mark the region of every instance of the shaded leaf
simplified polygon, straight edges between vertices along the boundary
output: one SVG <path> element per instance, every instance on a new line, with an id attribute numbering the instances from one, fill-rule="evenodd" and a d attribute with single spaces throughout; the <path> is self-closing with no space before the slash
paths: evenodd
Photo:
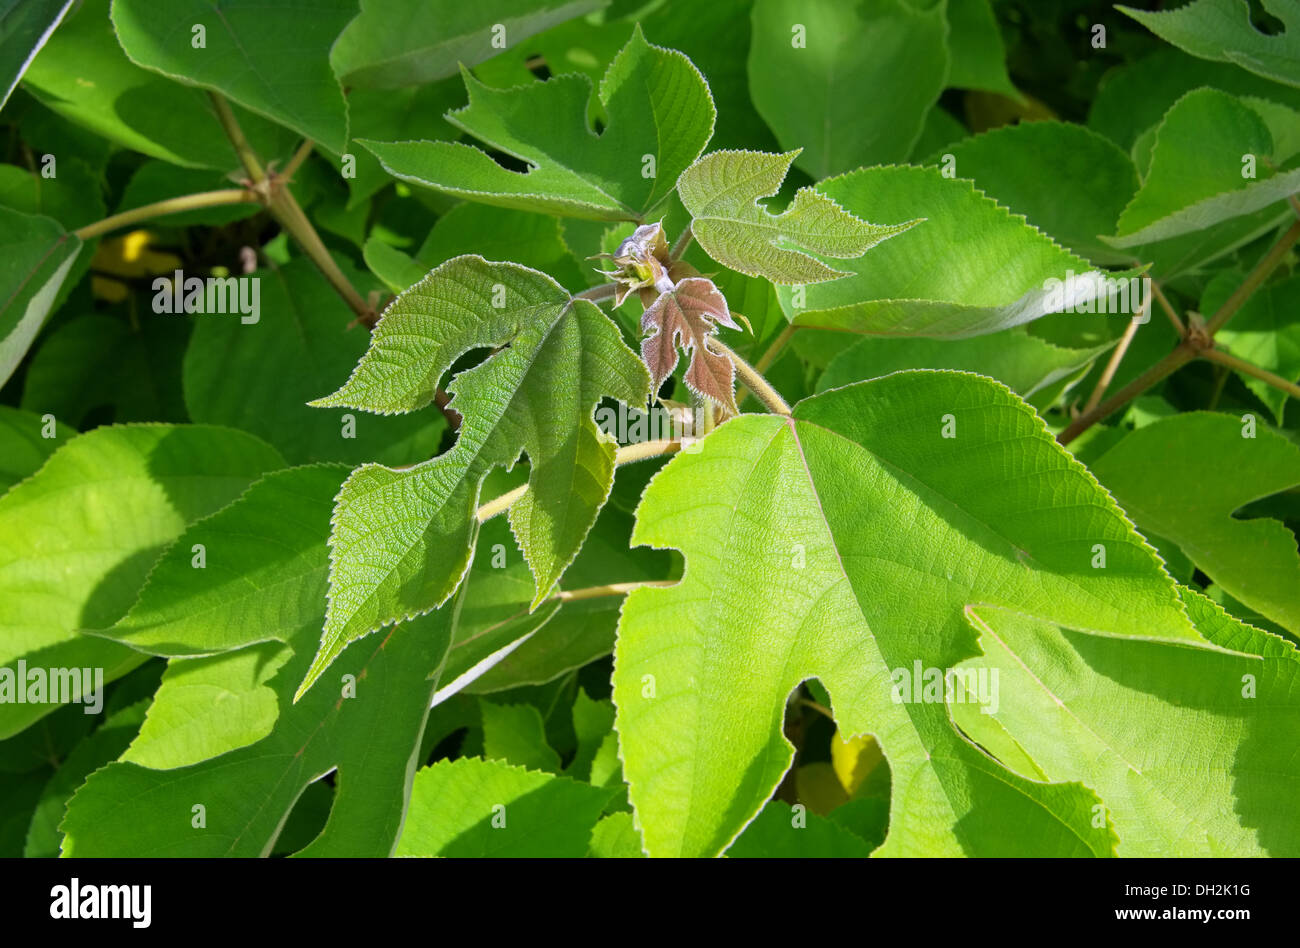
<path id="1" fill-rule="evenodd" d="M 753 36 L 749 56 L 750 87 L 755 106 L 775 132 L 783 149 L 802 148 L 795 162 L 816 179 L 862 166 L 905 160 L 921 133 L 925 117 L 945 86 L 949 65 L 944 4 L 923 10 L 905 0 L 860 0 L 851 4 L 832 0 L 756 0 L 753 10 Z"/>
<path id="2" fill-rule="evenodd" d="M 1300 559 L 1294 534 L 1279 522 L 1270 518 L 1239 519 L 1234 515 L 1244 504 L 1300 485 L 1300 448 L 1262 424 L 1248 428 L 1244 418 L 1194 411 L 1169 417 L 1137 429 L 1088 465 L 1140 527 L 1174 541 L 1207 576 L 1235 598 L 1294 633 L 1300 634 Z M 1187 490 L 1171 490 L 1170 477 L 1173 472 Z"/>
<path id="3" fill-rule="evenodd" d="M 396 856 L 489 857 L 581 857 L 587 854 L 590 836 L 610 793 L 564 777 L 530 771 L 498 761 L 465 758 L 440 762 L 417 772 L 412 789 L 410 807 Z"/>
<path id="4" fill-rule="evenodd" d="M 496 27 L 502 27 L 501 40 L 512 47 L 539 31 L 603 7 L 609 0 L 488 0 L 471 4 L 434 4 L 412 5 L 401 0 L 363 0 L 360 13 L 342 31 L 330 52 L 330 63 L 345 86 L 390 89 L 427 83 L 456 74 L 460 65 L 473 66 L 502 52 L 496 41 Z"/>
<path id="5" fill-rule="evenodd" d="M 357 8 L 352 0 L 283 0 L 272 5 L 256 3 L 227 3 L 217 8 L 204 0 L 113 0 L 112 22 L 122 47 L 134 63 L 189 85 L 210 89 L 339 153 L 347 142 L 347 111 L 342 91 L 327 61 L 328 51 Z M 194 47 L 193 28 L 204 27 L 204 46 Z M 282 41 L 292 35 L 291 45 Z"/>

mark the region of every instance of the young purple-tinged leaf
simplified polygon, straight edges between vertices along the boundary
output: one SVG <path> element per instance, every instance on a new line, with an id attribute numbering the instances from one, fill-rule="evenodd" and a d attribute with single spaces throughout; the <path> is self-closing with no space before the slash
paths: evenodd
<path id="1" fill-rule="evenodd" d="M 853 216 L 825 194 L 811 188 L 801 188 L 785 211 L 775 215 L 757 202 L 777 193 L 798 151 L 775 155 L 748 151 L 718 151 L 705 156 L 684 171 L 678 181 L 679 196 L 692 216 L 692 234 L 714 260 L 735 271 L 785 285 L 815 283 L 836 279 L 846 274 L 812 257 L 813 253 L 840 259 L 857 258 L 877 244 L 916 225 L 922 218 L 895 225 L 874 225 Z"/>
<path id="2" fill-rule="evenodd" d="M 691 277 L 678 282 L 672 290 L 662 293 L 644 312 L 641 322 L 642 331 L 648 333 L 641 346 L 642 356 L 650 372 L 653 391 L 671 374 L 678 363 L 678 345 L 691 354 L 691 361 L 684 378 L 690 390 L 737 414 L 734 396 L 735 365 L 729 357 L 711 350 L 707 345 L 719 325 L 739 330 L 732 318 L 725 298 L 711 280 L 701 277 Z"/>

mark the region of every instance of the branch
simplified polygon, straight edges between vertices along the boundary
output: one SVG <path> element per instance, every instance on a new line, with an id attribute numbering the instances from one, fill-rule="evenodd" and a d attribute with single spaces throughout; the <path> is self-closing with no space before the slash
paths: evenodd
<path id="1" fill-rule="evenodd" d="M 255 185 L 263 183 L 266 179 L 266 174 L 259 160 L 243 133 L 227 101 L 217 93 L 209 91 L 209 96 L 215 108 L 218 118 L 242 165 Z"/>
<path id="2" fill-rule="evenodd" d="M 1153 294 L 1172 323 L 1180 338 L 1186 338 L 1187 330 L 1181 319 L 1171 305 L 1156 281 L 1152 279 L 1150 286 Z"/>
<path id="3" fill-rule="evenodd" d="M 1195 358 L 1195 348 L 1186 344 L 1180 344 L 1158 363 L 1147 370 L 1114 395 L 1089 411 L 1083 413 L 1058 434 L 1057 439 L 1062 446 L 1066 445 L 1084 431 L 1133 399 Z"/>
<path id="4" fill-rule="evenodd" d="M 287 182 L 294 174 L 310 155 L 314 149 L 314 142 L 306 138 L 294 154 L 282 172 L 279 172 L 279 176 Z"/>
<path id="5" fill-rule="evenodd" d="M 782 397 L 758 371 L 735 352 L 715 338 L 708 340 L 719 353 L 730 358 L 735 366 L 737 374 L 742 381 L 767 408 L 774 413 L 788 416 L 792 413 L 790 407 Z"/>
<path id="6" fill-rule="evenodd" d="M 1258 262 L 1243 282 L 1225 302 L 1208 322 L 1206 331 L 1211 338 L 1234 314 L 1283 261 L 1293 245 L 1300 239 L 1300 220 L 1297 220 Z"/>
<path id="7" fill-rule="evenodd" d="M 1095 408 L 1099 402 L 1112 381 L 1123 358 L 1141 322 L 1142 317 L 1149 305 L 1149 300 L 1131 320 L 1112 353 L 1091 395 L 1085 405 L 1085 413 Z"/>
<path id="8" fill-rule="evenodd" d="M 657 581 L 643 581 L 616 583 L 570 590 L 560 590 L 548 598 L 553 601 L 568 602 L 610 596 L 621 595 L 643 587 L 670 587 L 677 584 L 677 580 L 661 580 Z"/>
<path id="9" fill-rule="evenodd" d="M 203 192 L 166 199 L 123 212 L 85 226 L 74 231 L 75 236 L 87 240 L 119 228 L 157 217 L 203 208 L 257 202 L 259 197 L 251 191 L 243 188 L 234 188 Z"/>
<path id="10" fill-rule="evenodd" d="M 615 465 L 620 466 L 664 455 L 675 453 L 681 446 L 680 441 L 671 439 L 661 439 L 619 447 L 615 457 Z M 481 505 L 476 512 L 477 520 L 481 523 L 505 512 L 515 502 L 529 490 L 526 483 Z"/>
<path id="11" fill-rule="evenodd" d="M 1259 379 L 1272 386 L 1296 398 L 1300 398 L 1300 385 L 1288 381 L 1280 376 L 1261 368 L 1221 350 L 1207 349 L 1200 354 L 1203 358 Z"/>

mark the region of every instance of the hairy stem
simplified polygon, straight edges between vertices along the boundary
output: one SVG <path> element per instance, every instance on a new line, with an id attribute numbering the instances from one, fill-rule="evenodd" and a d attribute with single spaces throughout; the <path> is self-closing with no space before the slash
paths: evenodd
<path id="1" fill-rule="evenodd" d="M 1300 238 L 1300 220 L 1297 220 L 1257 263 L 1243 282 L 1223 304 L 1208 322 L 1206 331 L 1212 338 L 1283 261 L 1290 250 Z"/>
<path id="2" fill-rule="evenodd" d="M 671 454 L 680 449 L 680 441 L 672 439 L 660 439 L 620 447 L 617 451 L 615 459 L 615 466 L 621 466 L 659 456 Z M 476 513 L 477 521 L 484 522 L 503 513 L 529 490 L 526 483 L 479 506 Z"/>
<path id="3" fill-rule="evenodd" d="M 1208 349 L 1199 354 L 1205 359 L 1254 377 L 1294 397 L 1300 398 L 1300 386 L 1264 369 L 1258 367 L 1247 361 L 1223 351 L 1214 349 Z"/>
<path id="4" fill-rule="evenodd" d="M 126 211 L 87 225 L 73 232 L 81 240 L 87 240 L 120 228 L 154 218 L 201 208 L 258 202 L 258 197 L 251 190 L 240 188 L 230 188 L 198 193 L 166 199 Z"/>
<path id="5" fill-rule="evenodd" d="M 1068 444 L 1084 431 L 1133 399 L 1195 358 L 1195 349 L 1185 344 L 1181 344 L 1159 362 L 1147 370 L 1114 395 L 1072 421 L 1057 437 L 1058 442 L 1063 446 Z"/>
<path id="6" fill-rule="evenodd" d="M 709 343 L 721 354 L 730 358 L 735 366 L 737 375 L 748 389 L 773 413 L 789 416 L 791 412 L 790 407 L 779 394 L 756 369 L 723 343 L 715 339 L 710 339 Z"/>
<path id="7" fill-rule="evenodd" d="M 693 239 L 693 232 L 691 226 L 688 224 L 675 241 L 670 249 L 669 257 L 670 261 L 676 261 L 680 259 L 689 247 Z"/>
<path id="8" fill-rule="evenodd" d="M 605 300 L 614 298 L 618 284 L 610 282 L 580 292 L 573 295 L 573 299 L 583 299 L 595 302 L 600 302 Z"/>

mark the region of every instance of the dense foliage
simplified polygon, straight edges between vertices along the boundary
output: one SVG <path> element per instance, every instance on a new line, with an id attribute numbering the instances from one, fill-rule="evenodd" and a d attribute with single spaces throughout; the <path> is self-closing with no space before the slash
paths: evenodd
<path id="1" fill-rule="evenodd" d="M 451 856 L 1300 855 L 1300 417 L 1288 399 L 1300 395 L 1300 9 L 1293 0 L 1201 0 L 1160 12 L 1074 0 L 230 0 L 26 0 L 0 4 L 0 240 L 0 855 Z"/>

